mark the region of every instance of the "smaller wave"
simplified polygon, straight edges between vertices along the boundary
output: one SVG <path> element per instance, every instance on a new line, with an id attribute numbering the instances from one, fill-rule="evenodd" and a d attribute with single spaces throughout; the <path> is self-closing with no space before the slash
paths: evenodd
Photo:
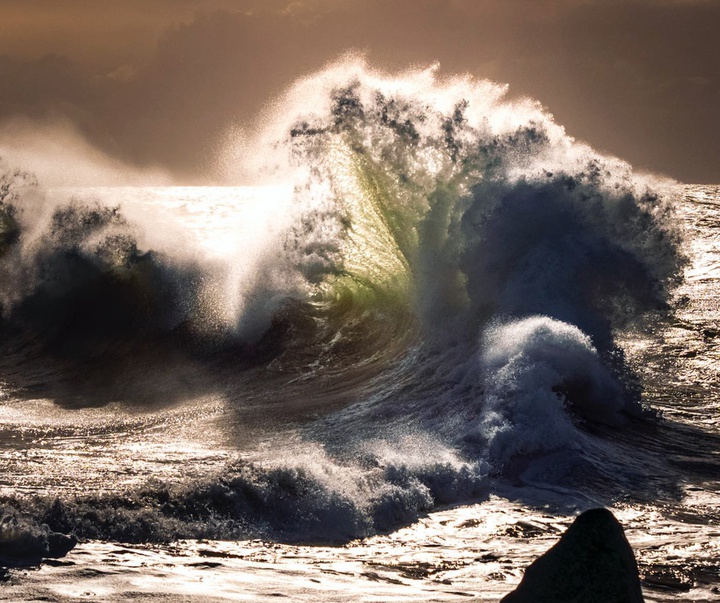
<path id="1" fill-rule="evenodd" d="M 481 365 L 484 372 L 484 409 L 480 429 L 488 439 L 490 456 L 504 464 L 517 455 L 535 454 L 568 447 L 578 441 L 577 421 L 589 421 L 616 426 L 626 424 L 628 415 L 639 416 L 643 414 L 642 408 L 604 364 L 588 336 L 575 326 L 545 317 L 531 317 L 492 326 L 484 334 L 481 356 Z"/>
<path id="2" fill-rule="evenodd" d="M 452 457 L 436 462 L 421 459 L 417 441 L 412 446 L 416 455 L 384 454 L 382 449 L 366 450 L 360 462 L 343 462 L 308 444 L 295 451 L 284 450 L 292 455 L 292 463 L 276 460 L 259 464 L 244 463 L 230 467 L 220 475 L 201 482 L 178 484 L 151 483 L 146 487 L 121 494 L 81 496 L 71 499 L 35 498 L 31 500 L 6 497 L 0 504 L 0 514 L 26 517 L 29 524 L 43 524 L 58 532 L 72 533 L 81 538 L 108 539 L 126 542 L 168 541 L 184 538 L 262 538 L 287 542 L 338 543 L 393 529 L 416 520 L 419 515 L 443 504 L 479 496 L 482 476 L 476 468 Z"/>
<path id="3" fill-rule="evenodd" d="M 0 573 L 8 566 L 15 566 L 38 565 L 43 558 L 62 557 L 75 546 L 78 538 L 54 532 L 45 525 L 38 526 L 19 519 L 14 515 L 0 515 L 0 567 Z"/>

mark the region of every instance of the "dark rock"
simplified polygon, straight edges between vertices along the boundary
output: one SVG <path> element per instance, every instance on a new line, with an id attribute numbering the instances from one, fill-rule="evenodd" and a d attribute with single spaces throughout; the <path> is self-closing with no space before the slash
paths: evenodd
<path id="1" fill-rule="evenodd" d="M 605 509 L 594 509 L 585 512 L 578 517 L 557 543 L 528 567 L 522 580 L 517 589 L 503 598 L 501 603 L 642 603 L 643 599 L 637 567 L 633 552 L 620 525 L 611 512 Z"/>

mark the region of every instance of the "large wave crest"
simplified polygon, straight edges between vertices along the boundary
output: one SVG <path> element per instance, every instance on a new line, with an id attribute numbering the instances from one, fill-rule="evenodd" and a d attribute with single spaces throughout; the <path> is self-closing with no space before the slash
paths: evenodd
<path id="1" fill-rule="evenodd" d="M 536 101 L 508 98 L 506 87 L 468 77 L 440 78 L 435 67 L 391 77 L 374 71 L 359 59 L 346 59 L 298 82 L 266 114 L 246 168 L 295 187 L 283 228 L 250 271 L 225 270 L 223 279 L 242 273 L 244 282 L 221 289 L 232 296 L 233 313 L 217 313 L 218 297 L 207 295 L 209 266 L 178 253 L 140 248 L 136 233 L 143 226 L 126 221 L 122 210 L 73 202 L 54 208 L 41 227 L 32 227 L 17 195 L 0 197 L 3 329 L 27 330 L 65 351 L 79 330 L 86 334 L 72 345 L 92 356 L 100 340 L 132 332 L 131 343 L 151 339 L 222 365 L 231 388 L 244 387 L 236 372 L 252 356 L 271 372 L 292 376 L 267 385 L 266 398 L 291 400 L 310 395 L 311 382 L 345 401 L 328 404 L 324 417 L 301 427 L 298 438 L 322 457 L 323 471 L 274 464 L 230 471 L 220 482 L 167 495 L 173 506 L 153 490 L 151 507 L 182 524 L 185 505 L 222 491 L 209 507 L 249 535 L 260 524 L 277 537 L 321 538 L 328 517 L 343 516 L 348 529 L 325 536 L 346 538 L 388 528 L 438 504 L 478 495 L 482 478 L 502 474 L 515 460 L 586 446 L 592 437 L 586 427 L 594 423 L 617 428 L 649 414 L 640 404 L 639 388 L 616 343 L 616 333 L 668 312 L 685 263 L 673 209 L 675 184 L 652 176 L 636 174 L 626 162 L 600 154 L 569 136 Z M 62 507 L 63 522 L 85 507 L 113 502 L 83 501 Z M 334 471 L 353 476 L 354 488 L 326 479 Z M 85 529 L 92 536 L 118 535 L 115 525 Z M 214 534 L 218 531 L 174 528 L 172 534 Z M 583 462 L 601 466 L 589 451 Z"/>

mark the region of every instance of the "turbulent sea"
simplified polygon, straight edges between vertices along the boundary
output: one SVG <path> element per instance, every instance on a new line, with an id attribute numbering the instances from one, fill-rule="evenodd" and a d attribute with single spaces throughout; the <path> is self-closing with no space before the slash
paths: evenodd
<path id="1" fill-rule="evenodd" d="M 264 129 L 242 147 L 242 173 L 253 175 L 253 186 L 48 188 L 5 156 L 0 172 L 0 543 L 40 543 L 50 531 L 75 534 L 81 541 L 67 557 L 34 567 L 16 555 L 3 575 L 0 599 L 24 601 L 128 600 L 211 601 L 287 598 L 294 601 L 498 600 L 518 583 L 527 564 L 551 545 L 579 511 L 605 505 L 619 518 L 637 555 L 646 601 L 717 601 L 720 584 L 720 363 L 720 187 L 688 186 L 641 173 L 572 139 L 541 106 L 530 100 L 507 100 L 505 87 L 466 78 L 439 80 L 432 69 L 391 78 L 349 61 L 300 81 L 266 113 Z"/>

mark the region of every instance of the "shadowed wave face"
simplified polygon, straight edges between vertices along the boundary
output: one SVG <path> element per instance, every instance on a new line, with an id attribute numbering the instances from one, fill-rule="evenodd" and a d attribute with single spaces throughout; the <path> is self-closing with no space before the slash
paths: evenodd
<path id="1" fill-rule="evenodd" d="M 144 493 L 125 510 L 125 519 L 150 508 L 156 520 L 147 537 L 260 533 L 289 539 L 343 539 L 390 528 L 440 504 L 480 495 L 489 477 L 509 472 L 518 459 L 533 459 L 559 451 L 579 451 L 586 476 L 606 462 L 605 443 L 588 426 L 623 430 L 628 422 L 652 416 L 639 402 L 639 388 L 615 341 L 616 333 L 667 313 L 685 261 L 672 213 L 673 184 L 634 174 L 629 166 L 575 141 L 534 101 L 507 101 L 504 86 L 462 78 L 438 81 L 433 69 L 390 78 L 348 60 L 298 82 L 268 115 L 254 154 L 295 192 L 282 224 L 258 256 L 212 263 L 181 248 L 152 249 L 143 224 L 126 219 L 124 209 L 77 198 L 31 212 L 33 194 L 19 173 L 6 173 L 0 200 L 0 292 L 5 375 L 18 358 L 53 359 L 52 380 L 76 384 L 68 375 L 103 374 L 82 405 L 114 400 L 158 403 L 151 375 L 192 365 L 201 376 L 184 384 L 195 392 L 222 391 L 233 400 L 240 418 L 250 401 L 262 399 L 277 411 L 305 421 L 298 434 L 315 460 L 302 465 L 274 457 L 257 466 L 229 468 L 219 482 Z M 117 524 L 86 522 L 87 508 L 114 504 L 103 496 L 72 503 L 36 504 L 36 513 L 54 529 L 77 527 L 92 537 L 123 537 Z M 134 358 L 149 378 L 121 388 L 110 377 L 122 366 L 126 380 Z M 329 518 L 342 517 L 343 533 L 326 533 Z M 215 523 L 192 509 L 201 501 Z M 98 383 L 115 387 L 113 396 L 104 395 Z"/>

